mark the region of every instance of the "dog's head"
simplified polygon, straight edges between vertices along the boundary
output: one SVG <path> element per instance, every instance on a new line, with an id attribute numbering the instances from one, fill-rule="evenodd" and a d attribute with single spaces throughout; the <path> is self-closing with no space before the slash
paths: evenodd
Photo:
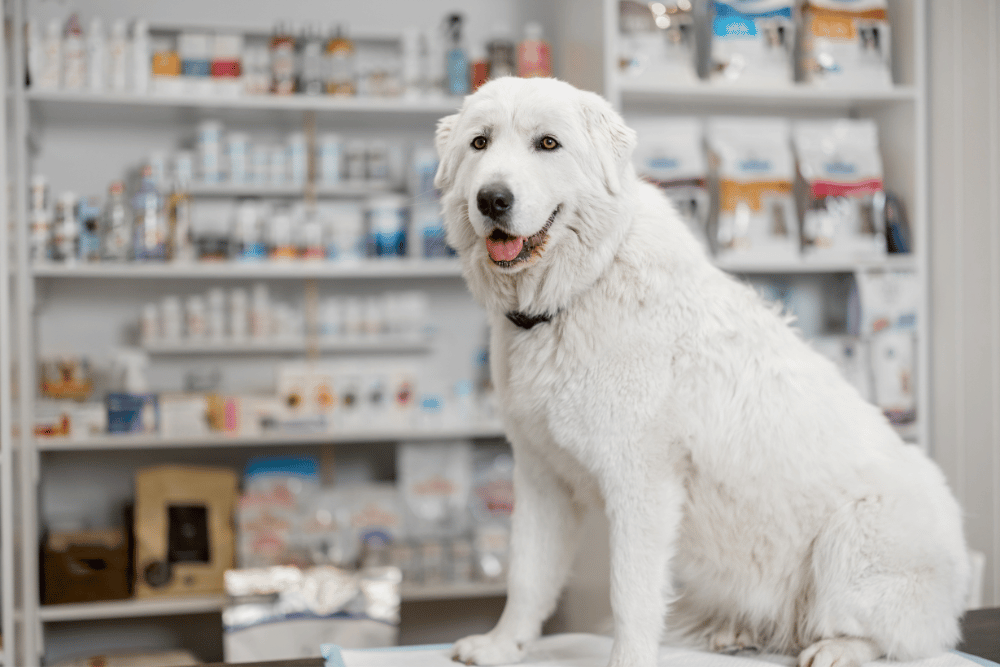
<path id="1" fill-rule="evenodd" d="M 604 98 L 553 79 L 502 78 L 486 84 L 477 93 L 467 97 L 460 112 L 440 120 L 435 143 L 440 161 L 434 184 L 442 191 L 448 240 L 462 257 L 468 278 L 471 270 L 494 284 L 514 285 L 516 275 L 546 270 L 554 262 L 577 264 L 598 261 L 594 249 L 614 239 L 601 215 L 620 192 L 630 171 L 629 160 L 636 137 Z"/>

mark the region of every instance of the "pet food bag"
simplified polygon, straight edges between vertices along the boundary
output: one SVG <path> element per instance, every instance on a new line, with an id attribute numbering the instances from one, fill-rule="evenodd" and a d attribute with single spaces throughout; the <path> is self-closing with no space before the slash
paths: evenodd
<path id="1" fill-rule="evenodd" d="M 237 504 L 238 550 L 238 561 L 241 567 L 259 567 L 306 562 L 308 547 L 304 544 L 303 527 L 308 522 L 308 513 L 319 490 L 318 466 L 315 459 L 307 457 L 255 459 L 247 465 L 244 476 L 244 491 Z"/>
<path id="2" fill-rule="evenodd" d="M 778 118 L 712 118 L 707 125 L 707 137 L 715 168 L 717 194 L 717 210 L 710 237 L 718 257 L 737 257 L 744 261 L 794 261 L 799 257 L 800 239 L 793 194 L 794 164 L 789 142 L 789 120 Z"/>
<path id="3" fill-rule="evenodd" d="M 698 239 L 707 247 L 707 226 L 710 203 L 708 188 L 708 170 L 705 156 L 703 124 L 697 118 L 664 118 L 660 119 L 629 119 L 629 125 L 638 133 L 638 141 L 634 156 L 637 172 L 644 178 L 660 187 L 673 202 L 681 216 Z"/>
<path id="4" fill-rule="evenodd" d="M 857 289 L 850 300 L 848 329 L 858 334 L 869 346 L 872 399 L 893 423 L 906 424 L 916 420 L 916 363 L 917 347 L 916 328 L 921 289 L 917 275 L 911 271 L 875 271 L 861 272 L 855 276 Z"/>
<path id="5" fill-rule="evenodd" d="M 795 25 L 793 18 L 793 0 L 713 0 L 709 78 L 715 81 L 760 86 L 789 86 L 794 79 L 793 54 Z"/>
<path id="6" fill-rule="evenodd" d="M 870 120 L 839 119 L 831 121 L 799 121 L 793 127 L 793 135 L 799 170 L 805 185 L 806 197 L 802 212 L 804 249 L 807 255 L 851 259 L 879 257 L 886 254 L 884 218 L 875 211 L 883 209 L 880 202 L 884 201 L 883 173 L 875 122 Z"/>
<path id="7" fill-rule="evenodd" d="M 406 512 L 409 537 L 418 539 L 429 538 L 446 538 L 464 533 L 468 527 L 468 500 L 472 483 L 472 445 L 468 442 L 444 442 L 440 443 L 400 443 L 397 450 L 397 481 Z"/>
<path id="8" fill-rule="evenodd" d="M 883 88 L 892 86 L 890 55 L 890 28 L 886 0 L 807 0 L 802 9 L 801 71 L 803 80 L 815 85 L 830 87 Z"/>
<path id="9" fill-rule="evenodd" d="M 634 0 L 623 0 L 619 3 L 620 17 L 620 66 L 623 73 L 630 78 L 655 85 L 670 84 L 693 84 L 697 82 L 695 28 L 692 2 L 685 0 L 666 0 L 660 3 L 641 3 Z"/>

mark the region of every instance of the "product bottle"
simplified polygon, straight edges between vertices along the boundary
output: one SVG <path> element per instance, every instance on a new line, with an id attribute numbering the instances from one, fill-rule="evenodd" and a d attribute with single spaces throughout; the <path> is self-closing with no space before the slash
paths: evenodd
<path id="1" fill-rule="evenodd" d="M 79 224 L 76 217 L 76 195 L 72 192 L 64 192 L 60 197 L 57 206 L 56 219 L 53 231 L 53 247 L 55 260 L 74 264 L 78 255 Z"/>
<path id="2" fill-rule="evenodd" d="M 470 77 L 469 64 L 466 53 L 461 44 L 462 34 L 461 34 L 463 18 L 462 14 L 450 14 L 446 20 L 446 30 L 449 46 L 446 56 L 446 92 L 452 95 L 465 95 L 469 93 Z"/>
<path id="3" fill-rule="evenodd" d="M 176 168 L 174 178 L 174 184 L 168 205 L 169 215 L 169 242 L 168 255 L 169 259 L 179 262 L 189 262 L 194 261 L 195 257 L 191 217 L 191 205 L 189 191 L 192 170 L 187 168 Z"/>
<path id="4" fill-rule="evenodd" d="M 108 86 L 111 91 L 122 92 L 127 89 L 129 78 L 128 55 L 130 51 L 126 23 L 123 19 L 117 19 L 112 24 L 110 36 L 108 43 Z"/>
<path id="5" fill-rule="evenodd" d="M 30 251 L 32 262 L 43 262 L 51 259 L 51 234 L 52 222 L 50 210 L 48 179 L 43 174 L 36 174 L 32 177 L 30 195 L 31 208 L 30 213 Z"/>
<path id="6" fill-rule="evenodd" d="M 151 52 L 149 36 L 149 27 L 147 22 L 143 20 L 136 20 L 133 26 L 133 36 L 131 48 L 132 78 L 132 91 L 138 94 L 146 94 L 149 90 L 151 71 Z"/>
<path id="7" fill-rule="evenodd" d="M 518 53 L 517 72 L 519 77 L 548 77 L 552 75 L 549 45 L 543 39 L 543 30 L 541 24 L 534 22 L 529 22 L 525 27 L 525 39 L 518 45 Z"/>
<path id="8" fill-rule="evenodd" d="M 106 89 L 108 61 L 107 54 L 108 43 L 105 36 L 101 18 L 93 17 L 90 22 L 86 38 L 87 72 L 87 87 L 91 92 L 100 93 Z"/>
<path id="9" fill-rule="evenodd" d="M 127 261 L 130 257 L 130 249 L 132 237 L 130 217 L 127 211 L 124 194 L 124 184 L 120 181 L 115 181 L 110 185 L 108 201 L 105 210 L 102 228 L 102 258 L 106 261 Z"/>
<path id="10" fill-rule="evenodd" d="M 62 57 L 62 44 L 61 27 L 58 20 L 53 19 L 46 26 L 45 34 L 42 43 L 42 51 L 40 73 L 38 80 L 34 83 L 39 89 L 54 90 L 59 88 L 61 83 Z"/>
<path id="11" fill-rule="evenodd" d="M 516 76 L 515 45 L 508 35 L 507 29 L 497 31 L 497 36 L 487 44 L 488 73 L 491 80 L 507 76 Z"/>
<path id="12" fill-rule="evenodd" d="M 272 85 L 272 94 L 287 95 L 295 92 L 295 40 L 284 23 L 278 22 L 276 26 L 271 39 L 269 48 L 271 61 Z"/>
<path id="13" fill-rule="evenodd" d="M 155 179 L 152 166 L 147 165 L 143 170 L 141 184 L 132 201 L 133 212 L 135 216 L 134 233 L 134 258 L 138 261 L 150 261 L 165 260 L 167 256 L 167 231 L 162 208 L 162 200 Z"/>
<path id="14" fill-rule="evenodd" d="M 347 37 L 343 27 L 338 25 L 326 47 L 327 71 L 327 83 L 326 90 L 328 94 L 343 96 L 352 96 L 356 94 L 355 71 L 355 51 L 353 41 Z"/>
<path id="15" fill-rule="evenodd" d="M 324 62 L 324 45 L 321 33 L 321 27 L 317 24 L 311 24 L 307 29 L 303 42 L 302 53 L 302 67 L 299 91 L 308 95 L 319 95 L 325 92 Z"/>
<path id="16" fill-rule="evenodd" d="M 62 48 L 62 77 L 64 89 L 78 91 L 84 89 L 87 82 L 86 49 L 84 38 L 78 15 L 74 13 L 70 17 L 66 24 Z"/>

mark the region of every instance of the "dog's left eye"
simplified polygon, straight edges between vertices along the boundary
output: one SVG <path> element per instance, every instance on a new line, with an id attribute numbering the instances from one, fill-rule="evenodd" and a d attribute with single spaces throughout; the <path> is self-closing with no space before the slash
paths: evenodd
<path id="1" fill-rule="evenodd" d="M 558 141 L 554 137 L 546 135 L 540 139 L 538 143 L 538 147 L 543 150 L 550 151 L 555 150 L 561 146 Z"/>
<path id="2" fill-rule="evenodd" d="M 486 148 L 488 142 L 485 136 L 480 135 L 475 137 L 472 141 L 471 145 L 474 149 L 478 150 L 482 150 Z"/>

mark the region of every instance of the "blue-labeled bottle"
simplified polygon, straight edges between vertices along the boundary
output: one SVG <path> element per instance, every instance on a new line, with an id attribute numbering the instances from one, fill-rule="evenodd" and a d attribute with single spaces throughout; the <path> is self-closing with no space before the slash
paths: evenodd
<path id="1" fill-rule="evenodd" d="M 133 197 L 132 206 L 135 217 L 133 248 L 133 255 L 136 261 L 162 261 L 167 259 L 167 227 L 163 207 L 163 200 L 158 189 L 152 166 L 147 164 L 143 169 L 140 187 Z"/>
<path id="2" fill-rule="evenodd" d="M 466 53 L 461 44 L 461 35 L 463 18 L 461 14 L 455 13 L 448 16 L 446 20 L 446 30 L 449 46 L 446 56 L 446 84 L 448 93 L 454 95 L 465 95 L 469 93 L 470 81 L 469 63 Z"/>

